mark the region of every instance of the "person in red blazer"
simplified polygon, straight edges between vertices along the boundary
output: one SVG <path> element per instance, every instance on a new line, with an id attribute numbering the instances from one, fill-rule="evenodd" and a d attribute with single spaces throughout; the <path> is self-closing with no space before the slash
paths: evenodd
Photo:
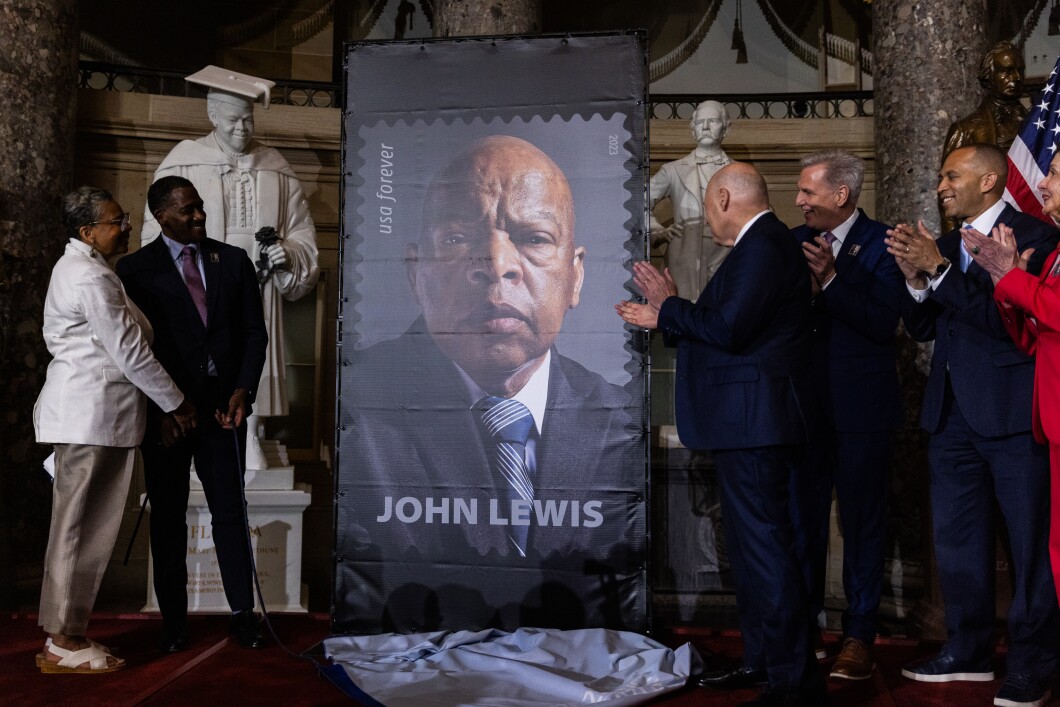
<path id="1" fill-rule="evenodd" d="M 969 232 L 964 235 L 964 241 L 974 260 L 990 273 L 995 285 L 994 297 L 1006 327 L 1020 349 L 1036 358 L 1032 415 L 1033 432 L 1038 442 L 1049 445 L 1051 481 L 1050 559 L 1055 583 L 1060 587 L 1060 270 L 1059 247 L 1047 258 L 1039 276 L 1031 275 L 1026 268 L 1031 252 L 1018 253 L 1014 233 L 1008 226 L 1000 225 L 993 232 L 993 238 L 977 232 Z M 1055 221 L 1060 220 L 1060 152 L 1051 161 L 1047 175 L 1037 186 L 1043 196 L 1043 211 Z"/>

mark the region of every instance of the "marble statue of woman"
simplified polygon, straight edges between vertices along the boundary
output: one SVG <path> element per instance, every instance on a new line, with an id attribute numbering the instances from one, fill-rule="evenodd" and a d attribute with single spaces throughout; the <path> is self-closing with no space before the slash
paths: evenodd
<path id="1" fill-rule="evenodd" d="M 287 161 L 278 151 L 254 141 L 254 105 L 259 97 L 267 101 L 272 82 L 209 66 L 186 80 L 210 86 L 206 109 L 214 131 L 196 140 L 184 140 L 176 145 L 157 168 L 153 179 L 179 174 L 193 182 L 205 205 L 208 237 L 242 247 L 258 266 L 269 343 L 265 367 L 257 390 L 253 416 L 248 419 L 247 469 L 263 469 L 269 467 L 258 441 L 261 432 L 260 417 L 288 415 L 283 328 L 283 301 L 298 299 L 314 289 L 319 275 L 316 231 L 301 184 Z M 158 236 L 160 229 L 146 207 L 141 243 L 145 244 Z M 260 245 L 254 235 L 265 226 L 274 228 L 278 239 L 272 245 Z"/>

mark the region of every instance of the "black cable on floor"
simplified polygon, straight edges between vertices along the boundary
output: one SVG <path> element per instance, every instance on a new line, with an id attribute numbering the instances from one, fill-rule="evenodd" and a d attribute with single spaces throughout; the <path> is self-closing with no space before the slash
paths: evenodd
<path id="1" fill-rule="evenodd" d="M 334 663 L 324 664 L 315 657 L 305 653 L 296 653 L 288 648 L 279 638 L 271 622 L 261 588 L 257 572 L 255 555 L 250 530 L 248 504 L 246 495 L 245 472 L 240 443 L 238 427 L 233 426 L 232 430 L 237 463 L 236 468 L 239 479 L 245 535 L 253 579 L 257 597 L 262 609 L 262 619 L 270 635 L 277 645 L 291 657 L 309 662 L 316 670 L 320 676 L 327 680 L 349 697 L 368 707 L 386 707 L 362 691 L 350 678 L 342 666 Z"/>

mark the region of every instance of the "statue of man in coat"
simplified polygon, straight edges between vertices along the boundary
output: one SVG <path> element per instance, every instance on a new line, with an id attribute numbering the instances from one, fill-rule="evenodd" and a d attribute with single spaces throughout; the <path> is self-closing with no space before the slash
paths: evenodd
<path id="1" fill-rule="evenodd" d="M 679 296 L 694 301 L 723 260 L 729 249 L 715 244 L 709 225 L 704 220 L 702 203 L 707 184 L 712 176 L 731 161 L 720 145 L 730 126 L 730 119 L 724 105 L 716 101 L 704 101 L 697 106 L 689 125 L 697 147 L 685 157 L 663 165 L 650 181 L 650 201 L 652 210 L 663 199 L 670 198 L 673 214 L 673 224 L 664 227 L 653 214 L 650 223 L 652 247 L 666 246 L 665 260 L 678 288 Z"/>

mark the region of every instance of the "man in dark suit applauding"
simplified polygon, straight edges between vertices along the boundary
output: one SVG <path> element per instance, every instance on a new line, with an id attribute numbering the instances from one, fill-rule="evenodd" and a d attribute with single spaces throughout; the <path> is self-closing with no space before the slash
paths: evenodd
<path id="1" fill-rule="evenodd" d="M 804 157 L 795 204 L 803 213 L 807 224 L 792 230 L 810 266 L 813 287 L 811 365 L 815 401 L 821 413 L 813 430 L 805 472 L 796 478 L 796 531 L 806 556 L 811 614 L 815 617 L 823 610 L 825 565 L 833 485 L 843 532 L 843 584 L 848 606 L 843 614 L 843 647 L 830 675 L 859 681 L 871 677 L 877 615 L 883 584 L 886 503 L 893 436 L 901 415 L 896 359 L 896 331 L 904 289 L 902 275 L 884 243 L 887 226 L 871 219 L 857 206 L 865 171 L 864 161 L 851 153 L 832 149 Z"/>
<path id="2" fill-rule="evenodd" d="M 732 572 L 745 647 L 742 665 L 715 677 L 726 687 L 767 681 L 768 687 L 752 705 L 823 705 L 826 696 L 814 659 L 810 636 L 811 623 L 802 573 L 797 561 L 788 487 L 804 456 L 807 424 L 804 405 L 809 348 L 810 276 L 805 260 L 786 226 L 770 212 L 765 181 L 751 165 L 733 162 L 716 173 L 708 185 L 703 207 L 717 243 L 733 248 L 695 303 L 677 297 L 673 279 L 645 263 L 636 263 L 634 280 L 648 303 L 623 302 L 616 306 L 621 317 L 632 325 L 661 330 L 668 344 L 677 345 L 676 416 L 681 443 L 692 449 L 710 449 L 717 468 L 726 544 Z"/>
<path id="3" fill-rule="evenodd" d="M 905 668 L 902 675 L 918 681 L 943 682 L 958 680 L 987 681 L 994 679 L 992 636 L 995 616 L 994 507 L 996 498 L 1008 530 L 1015 583 L 1008 619 L 1008 675 L 996 697 L 994 705 L 1040 705 L 1044 701 L 1057 660 L 1058 610 L 1048 557 L 1049 481 L 1047 450 L 1033 440 L 1031 420 L 1034 361 L 1018 349 L 1006 330 L 993 299 L 994 287 L 989 273 L 973 261 L 961 242 L 960 227 L 936 240 L 921 221 L 916 229 L 901 223 L 889 232 L 888 245 L 907 281 L 907 312 L 903 313 L 909 333 L 920 342 L 934 340 L 934 350 L 922 408 L 921 425 L 930 433 L 929 452 L 934 539 L 940 584 L 946 604 L 947 642 L 938 657 Z M 945 216 L 984 234 L 1000 223 L 1010 226 L 1017 235 L 1019 251 L 1035 248 L 1027 271 L 1038 273 L 1045 256 L 1056 246 L 1056 230 L 1001 201 L 1007 174 L 1006 157 L 995 146 L 977 145 L 956 149 L 944 159 L 937 190 Z"/>
<path id="4" fill-rule="evenodd" d="M 233 612 L 232 631 L 241 645 L 258 648 L 264 642 L 254 611 L 252 567 L 241 488 L 242 467 L 237 463 L 236 444 L 242 460 L 246 436 L 245 424 L 265 360 L 267 337 L 255 269 L 244 250 L 207 238 L 203 202 L 192 183 L 181 176 L 159 178 L 148 190 L 148 203 L 161 228 L 163 236 L 118 262 L 117 271 L 130 297 L 146 315 L 155 331 L 154 354 L 188 399 L 203 411 L 216 411 L 213 420 L 206 417 L 190 435 L 176 441 L 159 409 L 151 407 L 142 450 L 147 494 L 151 502 L 150 530 L 154 569 L 154 586 L 163 620 L 162 648 L 171 652 L 185 648 L 185 622 L 187 610 L 187 536 L 186 515 L 192 458 L 212 515 L 213 537 L 226 597 Z"/>

